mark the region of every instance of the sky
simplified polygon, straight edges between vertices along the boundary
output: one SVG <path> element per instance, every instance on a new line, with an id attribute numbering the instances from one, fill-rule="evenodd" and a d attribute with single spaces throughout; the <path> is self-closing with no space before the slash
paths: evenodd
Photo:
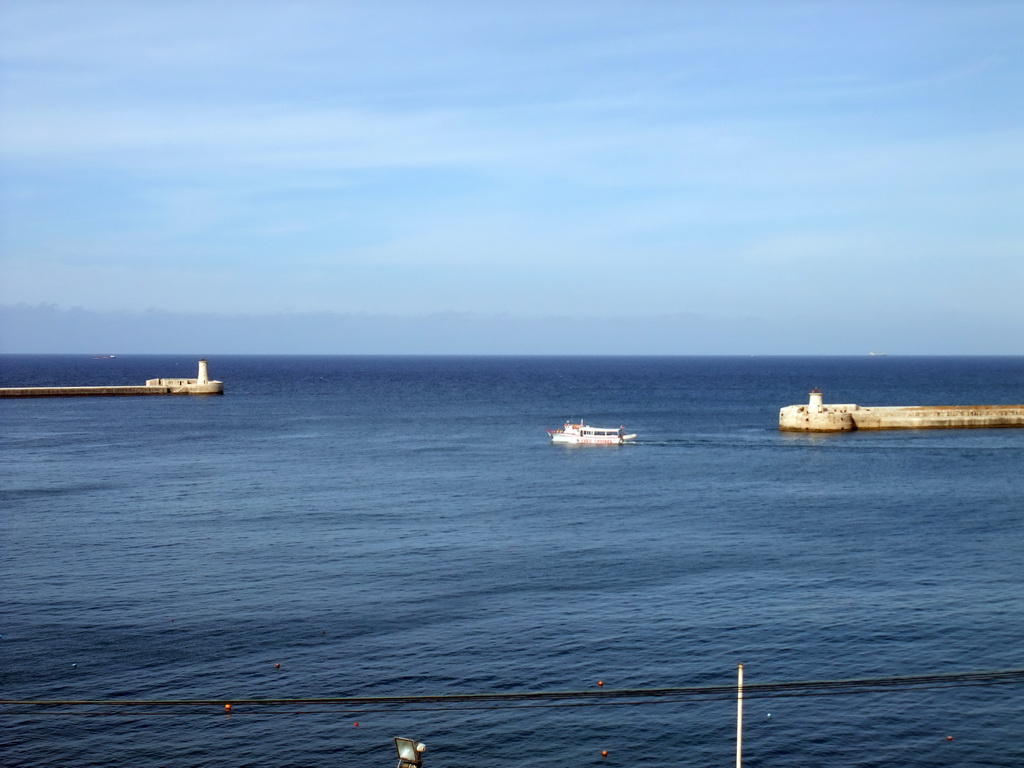
<path id="1" fill-rule="evenodd" d="M 149 2 L 6 0 L 0 6 L 0 352 L 267 354 L 1024 354 L 1024 4 L 1015 0 L 797 0 L 696 2 L 689 0 L 415 0 L 244 0 Z"/>

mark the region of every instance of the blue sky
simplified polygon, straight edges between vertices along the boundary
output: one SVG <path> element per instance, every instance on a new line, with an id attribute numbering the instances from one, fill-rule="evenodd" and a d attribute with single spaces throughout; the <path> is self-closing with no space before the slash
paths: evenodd
<path id="1" fill-rule="evenodd" d="M 267 2 L 60 2 L 8 0 L 0 8 L 0 351 L 83 352 L 785 354 L 1024 354 L 1024 3 L 975 1 L 579 2 Z"/>

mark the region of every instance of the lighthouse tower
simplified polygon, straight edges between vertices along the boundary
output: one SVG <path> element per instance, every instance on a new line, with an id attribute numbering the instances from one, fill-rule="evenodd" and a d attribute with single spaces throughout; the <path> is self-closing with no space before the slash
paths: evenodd
<path id="1" fill-rule="evenodd" d="M 821 413 L 823 409 L 823 393 L 817 387 L 809 393 L 809 400 L 808 411 L 812 413 Z M 200 365 L 202 366 L 204 361 L 201 361 Z"/>
<path id="2" fill-rule="evenodd" d="M 223 382 L 209 379 L 208 368 L 208 361 L 205 359 L 200 359 L 198 365 L 198 374 L 196 380 L 190 383 L 188 390 L 190 394 L 223 394 Z"/>

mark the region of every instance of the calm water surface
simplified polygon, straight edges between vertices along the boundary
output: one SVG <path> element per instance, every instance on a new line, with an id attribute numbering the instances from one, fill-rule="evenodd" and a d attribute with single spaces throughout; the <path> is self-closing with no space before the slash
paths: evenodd
<path id="1" fill-rule="evenodd" d="M 741 662 L 751 684 L 1024 668 L 1024 430 L 967 430 L 798 435 L 777 432 L 778 410 L 821 386 L 827 402 L 946 405 L 1024 403 L 1024 358 L 570 358 L 219 357 L 210 360 L 211 375 L 226 382 L 225 396 L 0 400 L 3 516 L 0 607 L 3 698 L 85 700 L 286 698 L 589 690 L 731 684 Z M 87 716 L 17 705 L 3 708 L 0 763 L 15 766 L 384 766 L 396 763 L 391 737 L 406 734 L 428 743 L 427 768 L 470 768 L 499 762 L 525 766 L 730 765 L 734 760 L 734 701 L 660 701 L 628 706 L 342 709 L 335 705 L 266 709 L 102 707 Z M 1010 685 L 747 701 L 744 743 L 749 766 L 1024 766 L 1024 689 Z M 148 378 L 195 375 L 193 357 L 3 356 L 3 386 L 141 384 Z M 577 418 L 639 432 L 638 444 L 619 447 L 554 446 L 543 430 Z"/>

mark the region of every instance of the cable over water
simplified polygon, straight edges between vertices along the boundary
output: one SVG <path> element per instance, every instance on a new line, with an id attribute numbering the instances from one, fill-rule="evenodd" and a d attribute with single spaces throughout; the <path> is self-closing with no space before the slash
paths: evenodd
<path id="1" fill-rule="evenodd" d="M 18 709 L 0 714 L 48 713 L 93 715 L 111 713 L 94 711 L 98 706 L 116 709 L 165 707 L 164 713 L 207 707 L 249 707 L 267 708 L 322 706 L 341 707 L 344 712 L 362 712 L 388 710 L 486 709 L 552 706 L 625 705 L 666 702 L 723 700 L 736 697 L 737 685 L 717 685 L 644 689 L 592 690 L 582 691 L 417 695 L 409 696 L 197 699 L 107 700 L 0 700 L 0 706 Z M 742 693 L 746 699 L 863 694 L 1024 683 L 1024 668 L 1010 670 L 870 678 L 769 683 L 747 683 Z"/>

